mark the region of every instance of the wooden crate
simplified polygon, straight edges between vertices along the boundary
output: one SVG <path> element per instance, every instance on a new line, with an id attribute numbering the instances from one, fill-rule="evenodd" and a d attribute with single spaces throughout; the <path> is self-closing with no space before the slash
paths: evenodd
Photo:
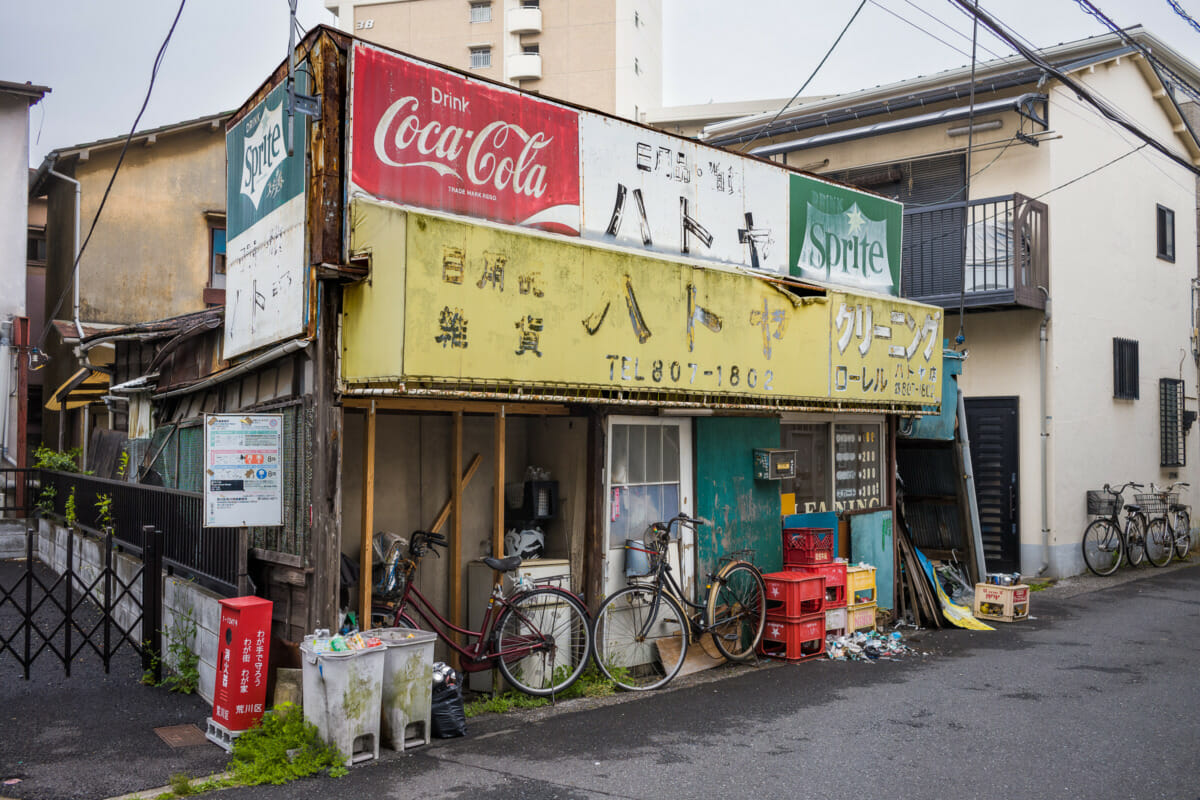
<path id="1" fill-rule="evenodd" d="M 846 578 L 847 586 L 847 601 L 849 605 L 858 605 L 872 602 L 876 602 L 876 567 L 864 564 L 848 565 Z"/>
<path id="2" fill-rule="evenodd" d="M 876 603 L 866 603 L 847 607 L 847 634 L 863 630 L 876 630 Z"/>
<path id="3" fill-rule="evenodd" d="M 1024 584 L 1005 586 L 982 583 L 977 583 L 975 587 L 974 616 L 981 619 L 1007 622 L 1011 622 L 1027 618 L 1029 611 L 1029 587 Z"/>

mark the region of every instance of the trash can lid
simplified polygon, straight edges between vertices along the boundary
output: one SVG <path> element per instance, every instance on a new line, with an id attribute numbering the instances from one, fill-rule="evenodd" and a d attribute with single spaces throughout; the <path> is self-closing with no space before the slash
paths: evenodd
<path id="1" fill-rule="evenodd" d="M 437 634 L 433 632 L 401 627 L 377 628 L 362 632 L 364 637 L 378 637 L 387 647 L 415 645 L 428 643 L 437 640 Z"/>

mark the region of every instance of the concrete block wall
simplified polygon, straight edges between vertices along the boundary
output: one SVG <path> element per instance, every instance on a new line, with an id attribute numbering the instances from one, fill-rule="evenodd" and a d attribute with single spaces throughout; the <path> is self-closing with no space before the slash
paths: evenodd
<path id="1" fill-rule="evenodd" d="M 186 579 L 163 573 L 162 645 L 164 654 L 169 654 L 170 636 L 186 628 L 185 615 L 190 615 L 197 627 L 188 648 L 199 656 L 199 695 L 211 704 L 214 691 L 219 623 L 219 604 L 220 596 Z M 121 596 L 114 611 L 114 619 L 123 629 L 134 625 L 139 616 L 142 593 L 141 580 L 133 581 L 142 565 L 140 560 L 122 553 L 116 553 L 113 560 L 116 576 L 127 586 L 132 581 L 127 595 L 121 597 L 122 589 L 114 583 L 114 594 Z M 79 577 L 75 587 L 81 592 L 97 578 L 103 566 L 102 541 L 84 533 L 76 533 L 72 542 L 74 570 Z M 65 573 L 68 542 L 68 530 L 54 521 L 43 519 L 38 524 L 37 557 L 58 574 Z M 99 585 L 92 591 L 97 599 L 103 599 L 103 586 Z M 140 623 L 135 628 L 135 637 L 141 638 Z M 22 536 L 21 547 L 24 553 L 24 540 Z"/>

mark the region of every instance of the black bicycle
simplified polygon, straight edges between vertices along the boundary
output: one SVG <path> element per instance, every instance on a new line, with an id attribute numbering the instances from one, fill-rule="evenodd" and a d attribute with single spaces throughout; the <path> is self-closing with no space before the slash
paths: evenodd
<path id="1" fill-rule="evenodd" d="M 1125 557 L 1136 567 L 1145 553 L 1147 521 L 1140 505 L 1123 503 L 1123 492 L 1130 488 L 1141 489 L 1143 484 L 1128 482 L 1117 489 L 1113 489 L 1106 483 L 1102 491 L 1087 491 L 1088 515 L 1102 515 L 1090 523 L 1085 530 L 1082 542 L 1083 557 L 1089 570 L 1100 576 L 1110 575 L 1118 569 Z M 1120 516 L 1123 510 L 1126 515 L 1123 526 Z"/>
<path id="2" fill-rule="evenodd" d="M 708 579 L 706 604 L 690 602 L 674 578 L 667 554 L 671 540 L 671 529 L 677 525 L 698 526 L 708 522 L 681 514 L 664 523 L 655 523 L 648 527 L 641 546 L 627 542 L 627 558 L 642 564 L 633 580 L 639 580 L 609 595 L 602 603 L 593 623 L 594 656 L 601 671 L 618 685 L 626 690 L 648 690 L 658 688 L 672 680 L 682 667 L 690 641 L 710 638 L 722 657 L 738 662 L 753 658 L 764 629 L 766 616 L 765 587 L 761 572 L 745 558 L 732 558 Z"/>

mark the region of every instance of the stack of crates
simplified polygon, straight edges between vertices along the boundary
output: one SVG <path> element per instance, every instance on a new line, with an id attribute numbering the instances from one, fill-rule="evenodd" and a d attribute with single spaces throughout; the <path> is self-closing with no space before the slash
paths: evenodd
<path id="1" fill-rule="evenodd" d="M 759 650 L 762 655 L 796 661 L 817 657 L 825 653 L 826 611 L 829 607 L 829 583 L 822 570 L 834 562 L 834 538 L 832 530 L 816 528 L 784 528 L 783 533 L 784 571 L 763 576 L 767 591 L 767 619 Z"/>
<path id="2" fill-rule="evenodd" d="M 847 633 L 847 599 L 846 564 L 834 557 L 835 539 L 833 529 L 811 528 L 793 528 L 784 530 L 784 570 L 823 577 L 825 588 L 825 628 L 827 633 Z"/>
<path id="3" fill-rule="evenodd" d="M 848 566 L 846 570 L 847 619 L 846 634 L 862 630 L 875 630 L 877 601 L 876 594 L 876 567 L 860 563 L 855 566 Z"/>

